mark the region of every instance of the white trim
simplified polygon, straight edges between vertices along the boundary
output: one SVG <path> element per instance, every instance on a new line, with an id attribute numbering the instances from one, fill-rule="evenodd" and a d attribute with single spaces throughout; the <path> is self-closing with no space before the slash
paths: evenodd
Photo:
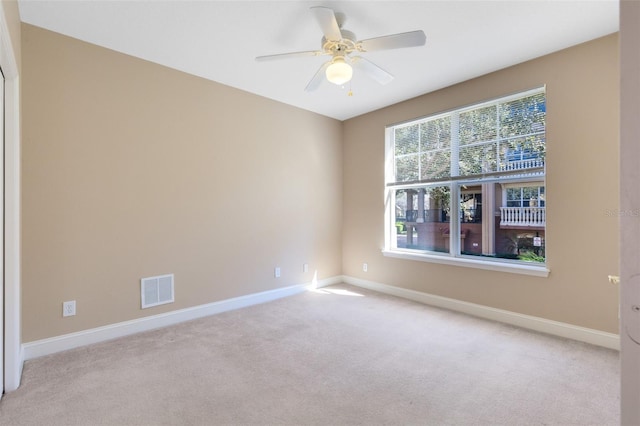
<path id="1" fill-rule="evenodd" d="M 504 96 L 466 105 L 467 106 L 457 107 L 436 113 L 386 125 L 385 128 L 389 128 L 404 127 L 416 124 L 418 124 L 423 121 L 441 118 L 454 112 L 467 112 L 470 110 L 477 109 L 493 105 L 494 104 L 503 103 L 537 94 L 542 92 L 546 93 L 546 83 L 545 85 L 519 92 L 515 92 Z"/>
<path id="2" fill-rule="evenodd" d="M 557 336 L 584 342 L 612 349 L 619 350 L 620 340 L 618 335 L 559 322 L 434 295 L 347 276 L 336 276 L 312 283 L 297 285 L 248 295 L 143 318 L 118 323 L 96 328 L 26 343 L 22 345 L 22 357 L 26 360 L 67 350 L 176 324 L 183 322 L 278 299 L 300 293 L 310 288 L 318 288 L 336 284 L 344 283 L 442 308 L 448 309 Z"/>
<path id="3" fill-rule="evenodd" d="M 271 301 L 306 291 L 309 287 L 316 288 L 341 283 L 343 277 L 337 276 L 311 283 L 270 290 L 211 303 L 118 323 L 31 342 L 23 344 L 24 358 L 26 360 L 100 342 L 172 325 L 191 320 Z"/>
<path id="4" fill-rule="evenodd" d="M 382 250 L 383 255 L 387 257 L 443 264 L 454 266 L 471 267 L 471 268 L 487 270 L 534 276 L 543 277 L 548 277 L 550 270 L 545 266 L 532 265 L 520 263 L 510 263 L 505 260 L 500 259 L 495 261 L 489 260 L 472 259 L 464 257 L 456 257 L 446 254 L 439 255 L 435 254 L 417 253 L 392 250 Z"/>
<path id="5" fill-rule="evenodd" d="M 397 230 L 394 223 L 392 224 L 393 217 L 395 219 L 396 199 L 395 191 L 387 189 L 383 193 L 384 204 L 385 208 L 384 213 L 384 225 L 385 247 L 391 247 L 391 242 L 397 240 Z M 389 179 L 393 176 L 395 176 L 394 163 L 394 157 L 395 133 L 393 128 L 385 128 L 385 185 L 389 183 Z"/>
<path id="6" fill-rule="evenodd" d="M 513 188 L 532 187 L 536 187 L 540 188 L 545 186 L 545 180 L 532 180 L 530 176 L 529 178 L 522 178 L 523 180 L 505 182 L 500 184 L 505 188 Z M 536 185 L 522 185 L 527 183 L 538 184 Z M 506 200 L 506 195 L 503 199 Z"/>
<path id="7" fill-rule="evenodd" d="M 485 306 L 421 292 L 388 285 L 347 276 L 343 276 L 343 281 L 348 284 L 430 305 L 452 310 L 487 319 L 509 324 L 528 329 L 565 338 L 576 340 L 611 349 L 620 350 L 620 340 L 619 335 L 569 324 Z"/>
<path id="8" fill-rule="evenodd" d="M 9 392 L 17 389 L 20 383 L 24 359 L 21 347 L 21 324 L 20 225 L 20 138 L 20 82 L 17 64 L 4 11 L 4 5 L 0 5 L 0 62 L 5 78 L 5 194 L 5 252 L 4 256 L 5 268 L 4 282 L 5 290 L 4 325 L 4 392 Z"/>

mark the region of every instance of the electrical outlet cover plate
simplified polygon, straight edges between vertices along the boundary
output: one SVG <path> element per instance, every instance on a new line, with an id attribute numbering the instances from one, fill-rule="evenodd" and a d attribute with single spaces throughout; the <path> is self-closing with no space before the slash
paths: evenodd
<path id="1" fill-rule="evenodd" d="M 73 316 L 76 315 L 76 304 L 75 300 L 73 301 L 69 301 L 63 302 L 63 317 Z"/>

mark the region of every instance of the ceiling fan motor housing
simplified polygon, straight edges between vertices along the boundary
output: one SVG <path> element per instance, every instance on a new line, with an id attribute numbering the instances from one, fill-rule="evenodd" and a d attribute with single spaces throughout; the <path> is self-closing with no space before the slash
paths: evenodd
<path id="1" fill-rule="evenodd" d="M 321 47 L 323 51 L 334 56 L 338 55 L 345 56 L 355 51 L 359 51 L 358 44 L 355 40 L 357 40 L 355 34 L 349 31 L 345 30 L 341 30 L 342 35 L 342 39 L 338 40 L 327 40 L 326 37 L 322 37 L 321 43 Z"/>

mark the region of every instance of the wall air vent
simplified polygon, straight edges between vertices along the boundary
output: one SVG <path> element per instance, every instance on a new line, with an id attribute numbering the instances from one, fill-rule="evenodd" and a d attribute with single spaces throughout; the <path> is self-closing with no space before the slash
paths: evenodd
<path id="1" fill-rule="evenodd" d="M 174 302 L 174 274 L 165 275 L 145 278 L 141 279 L 141 308 L 143 309 L 151 307 Z"/>

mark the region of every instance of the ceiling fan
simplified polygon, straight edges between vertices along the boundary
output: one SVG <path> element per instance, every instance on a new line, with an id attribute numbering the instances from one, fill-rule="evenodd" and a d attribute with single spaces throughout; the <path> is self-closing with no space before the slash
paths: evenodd
<path id="1" fill-rule="evenodd" d="M 323 33 L 320 50 L 285 53 L 255 57 L 256 61 L 265 61 L 308 56 L 331 56 L 331 59 L 322 65 L 307 85 L 304 91 L 313 91 L 318 88 L 326 76 L 327 80 L 337 85 L 342 85 L 351 80 L 354 69 L 368 75 L 380 84 L 386 84 L 393 80 L 394 76 L 370 61 L 360 56 L 351 56 L 355 53 L 360 53 L 401 48 L 423 46 L 427 40 L 423 30 L 395 34 L 357 41 L 355 34 L 342 28 L 337 19 L 333 10 L 325 7 L 312 7 L 311 10 L 320 26 Z"/>

